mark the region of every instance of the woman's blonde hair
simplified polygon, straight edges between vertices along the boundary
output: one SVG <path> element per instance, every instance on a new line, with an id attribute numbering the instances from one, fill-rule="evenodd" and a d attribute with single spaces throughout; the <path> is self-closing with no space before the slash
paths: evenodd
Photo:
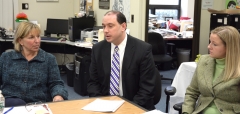
<path id="1" fill-rule="evenodd" d="M 215 34 L 219 36 L 219 37 L 223 42 L 226 48 L 225 66 L 224 79 L 222 80 L 226 81 L 233 78 L 240 77 L 240 63 L 239 59 L 240 55 L 240 36 L 239 31 L 235 28 L 231 26 L 220 26 L 211 31 L 211 34 Z"/>
<path id="2" fill-rule="evenodd" d="M 21 22 L 18 26 L 16 30 L 13 43 L 14 45 L 14 49 L 18 52 L 20 52 L 22 48 L 22 47 L 19 42 L 20 39 L 22 39 L 28 35 L 29 35 L 30 32 L 34 29 L 38 31 L 40 35 L 41 32 L 40 27 L 37 25 L 31 22 Z"/>

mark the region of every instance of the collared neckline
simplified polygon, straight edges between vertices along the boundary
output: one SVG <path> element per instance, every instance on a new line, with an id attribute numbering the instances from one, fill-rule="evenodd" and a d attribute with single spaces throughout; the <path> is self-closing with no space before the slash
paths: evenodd
<path id="1" fill-rule="evenodd" d="M 223 59 L 215 59 L 217 64 L 221 65 L 225 65 L 225 58 L 221 58 Z"/>
<path id="2" fill-rule="evenodd" d="M 44 51 L 45 50 L 39 49 L 38 54 L 30 61 L 34 61 L 34 60 L 43 62 L 44 60 L 45 62 L 45 58 Z M 12 53 L 13 55 L 12 59 L 26 59 L 22 54 L 21 52 L 17 52 L 15 51 Z"/>
<path id="3" fill-rule="evenodd" d="M 114 48 L 117 46 L 118 46 L 119 49 L 123 49 L 121 48 L 126 47 L 127 40 L 127 36 L 128 36 L 126 33 L 124 40 L 118 45 L 113 45 L 115 44 L 111 43 L 111 47 L 115 47 Z"/>

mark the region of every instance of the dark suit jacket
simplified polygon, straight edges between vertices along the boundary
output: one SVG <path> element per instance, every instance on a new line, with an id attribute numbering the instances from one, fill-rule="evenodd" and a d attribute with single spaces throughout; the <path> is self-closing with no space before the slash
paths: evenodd
<path id="1" fill-rule="evenodd" d="M 138 104 L 139 105 L 149 110 L 155 109 L 153 101 L 154 94 L 155 78 L 156 78 L 154 74 L 155 68 L 154 62 L 152 54 L 152 49 L 151 45 L 147 43 L 128 35 L 127 43 L 126 45 L 125 52 L 122 65 L 122 79 L 123 97 Z M 93 46 L 92 51 L 90 70 L 90 78 L 88 84 L 88 92 L 90 97 L 101 96 L 105 96 L 110 95 L 109 91 L 110 85 L 111 60 L 111 44 L 105 40 L 98 43 Z"/>

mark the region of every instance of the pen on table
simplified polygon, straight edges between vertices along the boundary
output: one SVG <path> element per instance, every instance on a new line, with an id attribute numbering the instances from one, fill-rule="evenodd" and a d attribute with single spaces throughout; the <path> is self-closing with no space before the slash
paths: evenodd
<path id="1" fill-rule="evenodd" d="M 4 114 L 6 114 L 11 111 L 14 107 L 9 108 L 6 112 L 5 110 Z"/>

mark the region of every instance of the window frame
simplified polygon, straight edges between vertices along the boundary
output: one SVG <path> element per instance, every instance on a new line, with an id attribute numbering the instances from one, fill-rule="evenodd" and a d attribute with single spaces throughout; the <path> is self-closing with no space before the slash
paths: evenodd
<path id="1" fill-rule="evenodd" d="M 177 5 L 153 5 L 149 4 L 149 9 L 151 10 L 151 14 L 157 15 L 156 14 L 155 10 L 158 9 L 176 9 L 178 12 L 178 18 L 180 21 L 181 9 L 181 0 L 179 0 L 179 4 Z"/>

